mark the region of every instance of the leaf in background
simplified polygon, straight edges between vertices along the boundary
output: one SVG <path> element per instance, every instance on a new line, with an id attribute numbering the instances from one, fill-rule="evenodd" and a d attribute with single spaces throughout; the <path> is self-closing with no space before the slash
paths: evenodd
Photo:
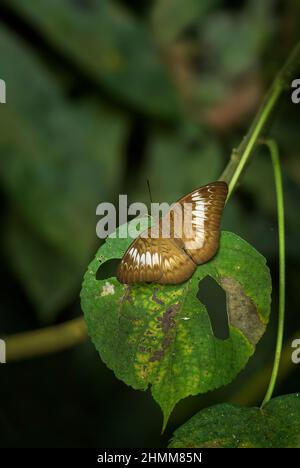
<path id="1" fill-rule="evenodd" d="M 47 317 L 51 316 L 49 306 L 53 304 L 52 315 L 72 297 L 66 291 L 71 291 L 78 284 L 95 247 L 95 212 L 97 204 L 103 200 L 109 199 L 118 187 L 123 169 L 121 162 L 122 148 L 127 129 L 127 120 L 120 114 L 110 110 L 100 102 L 96 105 L 82 101 L 72 104 L 66 99 L 53 78 L 35 57 L 11 35 L 2 27 L 0 34 L 1 76 L 7 82 L 7 104 L 0 109 L 0 155 L 1 180 L 5 193 L 35 237 L 41 237 L 36 249 L 41 253 L 27 258 L 32 263 L 25 274 L 24 252 L 20 252 L 20 247 L 26 250 L 28 235 L 23 236 L 23 230 L 15 234 L 15 245 L 10 244 L 10 257 L 29 294 L 42 312 L 46 295 L 48 300 Z M 47 274 L 57 280 L 56 291 L 40 272 L 44 263 L 48 270 Z M 66 273 L 66 284 L 58 280 Z M 49 297 L 54 292 L 55 298 Z M 54 262 L 55 251 L 57 258 Z"/>
<path id="2" fill-rule="evenodd" d="M 229 77 L 236 76 L 246 71 L 257 64 L 259 55 L 264 45 L 269 38 L 272 30 L 272 16 L 270 12 L 270 2 L 248 2 L 245 8 L 240 12 L 236 14 L 216 13 L 205 23 L 202 34 L 204 43 L 209 46 L 209 50 L 213 60 L 217 62 L 223 77 Z"/>
<path id="3" fill-rule="evenodd" d="M 115 372 L 116 376 L 135 389 L 145 390 L 151 384 L 154 399 L 159 403 L 164 415 L 164 427 L 176 403 L 187 396 L 203 393 L 229 383 L 245 365 L 254 351 L 256 344 L 264 332 L 268 320 L 270 309 L 271 280 L 265 259 L 252 247 L 233 233 L 223 232 L 221 237 L 220 248 L 216 257 L 206 264 L 199 266 L 190 280 L 180 285 L 136 284 L 128 287 L 119 283 L 115 277 L 97 281 L 97 271 L 108 259 L 121 258 L 131 239 L 108 239 L 100 249 L 91 263 L 85 276 L 81 294 L 82 306 L 90 335 L 104 362 Z M 207 276 L 212 277 L 226 292 L 230 337 L 224 341 L 214 336 L 208 314 L 205 307 L 197 298 L 199 282 Z"/>
<path id="4" fill-rule="evenodd" d="M 146 159 L 143 168 L 144 180 L 141 180 L 141 186 L 137 186 L 137 191 L 136 198 L 148 200 L 145 182 L 147 178 L 150 180 L 154 201 L 167 201 L 172 202 L 195 188 L 217 179 L 222 168 L 222 154 L 220 146 L 210 133 L 195 127 L 186 125 L 169 132 L 157 131 L 153 130 L 146 152 Z"/>
<path id="5" fill-rule="evenodd" d="M 47 39 L 52 45 L 71 57 L 77 65 L 90 75 L 93 79 L 106 86 L 108 90 L 132 104 L 142 111 L 161 116 L 174 117 L 178 112 L 176 97 L 160 59 L 153 40 L 142 23 L 130 15 L 128 11 L 113 0 L 90 1 L 85 4 L 76 0 L 36 0 L 29 2 L 24 2 L 17 0 L 10 0 L 6 3 L 31 22 Z"/>
<path id="6" fill-rule="evenodd" d="M 19 279 L 24 286 L 36 309 L 36 313 L 39 319 L 43 322 L 51 322 L 54 316 L 54 312 L 60 309 L 73 299 L 80 283 L 80 277 L 78 273 L 79 268 L 78 264 L 62 252 L 58 252 L 55 247 L 46 242 L 31 229 L 20 219 L 15 216 L 7 220 L 4 233 L 4 239 L 8 260 L 18 274 Z"/>
<path id="7" fill-rule="evenodd" d="M 213 105 L 225 103 L 227 99 L 232 98 L 232 107 L 235 106 L 238 112 L 238 105 L 251 108 L 247 96 L 254 101 L 260 96 L 260 83 L 261 79 L 258 73 L 260 69 L 259 57 L 262 55 L 274 29 L 274 21 L 271 9 L 272 2 L 247 2 L 244 8 L 235 12 L 217 10 L 213 11 L 199 27 L 197 45 L 200 55 L 198 61 L 206 65 L 195 69 L 195 78 L 190 85 L 194 88 L 192 92 L 196 103 L 208 106 L 209 110 Z M 234 98 L 234 93 L 238 94 L 235 98 L 242 101 L 239 105 Z M 230 115 L 230 105 L 226 112 Z M 236 125 L 241 121 L 237 120 Z"/>
<path id="8" fill-rule="evenodd" d="M 292 394 L 278 397 L 271 400 L 262 409 L 253 407 L 249 408 L 231 404 L 220 404 L 203 410 L 198 413 L 182 426 L 176 430 L 169 446 L 171 448 L 202 448 L 206 447 L 221 448 L 300 448 L 300 394 Z"/>
<path id="9" fill-rule="evenodd" d="M 203 1 L 195 0 L 155 0 L 152 12 L 152 22 L 156 35 L 162 43 L 167 43 L 176 40 L 177 36 L 184 31 L 185 28 L 197 22 L 202 15 L 214 7 L 218 0 L 201 0 Z"/>

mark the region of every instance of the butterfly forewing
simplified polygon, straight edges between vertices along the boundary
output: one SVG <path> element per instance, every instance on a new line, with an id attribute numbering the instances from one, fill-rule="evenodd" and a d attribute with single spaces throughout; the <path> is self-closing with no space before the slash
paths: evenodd
<path id="1" fill-rule="evenodd" d="M 199 189 L 194 191 L 181 199 L 179 203 L 188 208 L 184 212 L 182 231 L 183 231 L 182 238 L 184 248 L 196 264 L 204 263 L 214 256 L 218 249 L 219 242 L 221 217 L 228 191 L 227 184 L 223 182 L 219 181 L 207 185 Z"/>
<path id="2" fill-rule="evenodd" d="M 218 181 L 197 189 L 179 200 L 165 216 L 159 220 L 158 227 L 147 229 L 147 236 L 142 235 L 134 240 L 123 256 L 118 269 L 117 278 L 121 283 L 154 282 L 165 284 L 174 284 L 181 283 L 189 279 L 198 264 L 206 262 L 214 256 L 218 248 L 220 231 L 220 221 L 228 190 L 226 182 Z"/>

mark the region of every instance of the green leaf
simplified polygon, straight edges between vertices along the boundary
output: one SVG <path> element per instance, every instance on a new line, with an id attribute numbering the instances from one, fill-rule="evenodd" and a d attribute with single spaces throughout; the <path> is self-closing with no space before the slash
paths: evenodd
<path id="1" fill-rule="evenodd" d="M 209 447 L 232 448 L 300 448 L 300 394 L 292 394 L 274 398 L 264 406 L 263 410 L 255 407 L 248 408 L 230 404 L 221 404 L 202 410 L 194 416 L 186 423 L 175 431 L 169 447 L 174 448 L 198 448 Z"/>
<path id="2" fill-rule="evenodd" d="M 219 251 L 216 257 L 206 264 L 199 266 L 190 280 L 180 285 L 137 284 L 130 287 L 120 284 L 114 276 L 107 279 L 97 280 L 96 276 L 100 265 L 113 258 L 121 258 L 130 241 L 129 239 L 108 239 L 100 249 L 91 263 L 85 276 L 81 292 L 82 306 L 90 335 L 104 362 L 115 372 L 116 376 L 134 388 L 144 390 L 150 385 L 154 399 L 159 403 L 164 415 L 164 427 L 176 403 L 187 396 L 203 393 L 229 383 L 246 364 L 264 330 L 269 317 L 271 285 L 270 275 L 264 258 L 252 247 L 233 233 L 222 232 Z M 213 334 L 208 314 L 205 307 L 196 297 L 200 281 L 209 275 L 226 291 L 230 337 L 225 340 L 217 339 Z"/>
<path id="3" fill-rule="evenodd" d="M 83 3 L 78 1 L 64 0 L 36 0 L 29 2 L 21 2 L 17 0 L 8 0 L 9 7 L 15 9 L 33 24 L 46 38 L 52 45 L 67 55 L 83 70 L 90 75 L 92 79 L 104 86 L 111 92 L 142 110 L 151 114 L 172 117 L 179 112 L 176 96 L 166 72 L 159 57 L 155 42 L 142 23 L 135 18 L 123 7 L 113 0 L 103 0 Z"/>
<path id="4" fill-rule="evenodd" d="M 152 12 L 152 19 L 155 31 L 161 42 L 166 43 L 170 42 L 176 39 L 177 37 L 184 29 L 192 24 L 199 22 L 199 20 L 206 12 L 214 7 L 218 0 L 156 0 Z"/>
<path id="5" fill-rule="evenodd" d="M 17 227 L 6 220 L 8 257 L 34 303 L 41 317 L 45 314 L 48 320 L 68 301 L 72 300 L 71 296 L 79 285 L 87 263 L 95 250 L 97 240 L 95 234 L 95 208 L 103 199 L 109 201 L 118 188 L 123 170 L 122 157 L 123 144 L 127 129 L 127 118 L 122 114 L 112 111 L 100 101 L 93 103 L 82 100 L 71 103 L 53 77 L 32 52 L 7 30 L 3 27 L 0 31 L 1 77 L 7 82 L 7 104 L 0 107 L 0 173 L 2 188 L 8 201 L 24 226 L 16 234 L 11 231 Z M 35 255 L 30 256 L 25 251 L 33 251 L 34 238 L 37 243 Z M 56 278 L 56 289 L 49 277 Z M 47 269 L 47 273 L 41 274 L 42 269 Z M 65 281 L 61 281 L 65 272 Z"/>

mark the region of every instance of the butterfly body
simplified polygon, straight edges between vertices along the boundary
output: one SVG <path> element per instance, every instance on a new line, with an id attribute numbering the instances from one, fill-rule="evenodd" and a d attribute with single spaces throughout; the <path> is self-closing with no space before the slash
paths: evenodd
<path id="1" fill-rule="evenodd" d="M 157 225 L 148 229 L 133 241 L 125 253 L 118 267 L 117 278 L 121 283 L 129 284 L 143 282 L 154 282 L 164 284 L 179 284 L 189 279 L 198 265 L 206 262 L 212 258 L 218 250 L 219 242 L 221 217 L 228 191 L 227 184 L 221 181 L 217 181 L 195 190 L 179 200 L 164 217 L 160 219 Z"/>

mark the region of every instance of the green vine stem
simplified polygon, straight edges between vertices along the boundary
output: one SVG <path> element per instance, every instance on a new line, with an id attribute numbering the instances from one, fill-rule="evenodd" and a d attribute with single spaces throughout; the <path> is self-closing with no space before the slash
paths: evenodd
<path id="1" fill-rule="evenodd" d="M 300 67 L 300 41 L 293 50 L 282 68 L 277 75 L 256 116 L 246 136 L 242 141 L 238 148 L 233 150 L 230 160 L 220 178 L 228 183 L 229 187 L 229 191 L 228 200 L 235 188 L 249 158 L 268 121 L 271 114 L 283 91 L 290 88 L 290 84 L 295 73 Z M 68 327 L 68 323 L 15 335 L 6 338 L 7 352 L 7 361 L 9 361 L 26 358 L 57 351 L 80 343 L 87 338 L 86 330 L 83 317 L 77 319 L 82 333 L 78 333 L 76 328 L 72 326 Z M 27 348 L 30 342 L 30 357 Z M 56 335 L 59 331 L 59 342 Z"/>
<path id="2" fill-rule="evenodd" d="M 238 160 L 239 162 L 229 181 L 228 186 L 228 193 L 227 202 L 231 195 L 238 181 L 245 166 L 248 161 L 250 155 L 255 146 L 265 124 L 275 105 L 278 100 L 283 88 L 280 81 L 275 80 L 270 92 L 255 121 L 253 128 L 241 144 L 241 148 L 237 150 L 234 150 L 234 157 L 238 156 Z M 239 158 L 239 152 L 241 156 Z"/>
<path id="3" fill-rule="evenodd" d="M 278 227 L 279 251 L 279 305 L 278 326 L 276 347 L 275 351 L 273 368 L 268 388 L 266 394 L 262 403 L 261 408 L 271 399 L 274 389 L 278 373 L 282 350 L 284 324 L 285 306 L 285 238 L 284 215 L 284 203 L 282 179 L 278 147 L 276 141 L 270 139 L 262 141 L 267 147 L 270 153 L 273 167 L 275 183 L 277 205 Z"/>

